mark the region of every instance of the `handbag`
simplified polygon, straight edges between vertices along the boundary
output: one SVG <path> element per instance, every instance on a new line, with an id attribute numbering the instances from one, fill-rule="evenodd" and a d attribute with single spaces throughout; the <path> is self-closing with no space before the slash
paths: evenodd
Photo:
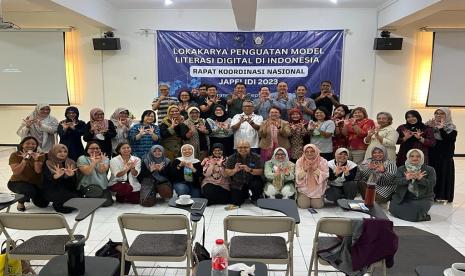
<path id="1" fill-rule="evenodd" d="M 204 246 L 205 236 L 205 218 L 203 214 L 196 213 L 192 213 L 196 215 L 201 215 L 203 219 L 203 224 L 202 241 L 202 245 L 198 242 L 195 243 L 192 254 L 192 262 L 193 266 L 196 266 L 202 261 L 211 259 L 210 255 L 208 251 Z"/>
<path id="2" fill-rule="evenodd" d="M 8 275 L 13 276 L 27 274 L 29 274 L 36 275 L 36 274 L 32 269 L 29 261 L 24 260 L 20 260 L 9 258 L 8 259 Z M 0 276 L 4 276 L 5 265 L 7 257 L 6 250 L 6 241 L 4 241 L 1 246 L 0 263 Z M 10 250 L 12 250 L 16 245 L 19 241 L 23 242 L 25 241 L 21 239 L 17 239 L 15 243 L 10 245 Z"/>
<path id="3" fill-rule="evenodd" d="M 99 185 L 91 184 L 89 185 L 84 187 L 83 185 L 80 189 L 80 190 L 83 197 L 88 198 L 101 198 L 103 195 L 103 190 Z"/>
<path id="4" fill-rule="evenodd" d="M 121 264 L 121 254 L 122 254 L 121 250 L 122 246 L 122 242 L 113 242 L 110 238 L 109 241 L 99 249 L 96 251 L 95 256 L 104 257 L 111 257 L 119 259 L 119 260 Z M 129 273 L 131 266 L 131 262 L 129 261 L 125 261 L 125 275 L 129 274 Z M 119 276 L 121 272 L 117 271 L 114 275 L 115 276 Z"/>

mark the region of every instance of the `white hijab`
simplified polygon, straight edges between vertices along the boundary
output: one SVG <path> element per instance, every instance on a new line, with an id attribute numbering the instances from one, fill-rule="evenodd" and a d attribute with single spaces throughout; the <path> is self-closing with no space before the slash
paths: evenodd
<path id="1" fill-rule="evenodd" d="M 181 148 L 181 155 L 183 156 L 176 158 L 182 162 L 189 163 L 195 164 L 194 163 L 200 162 L 200 160 L 199 160 L 194 157 L 195 155 L 194 147 L 192 145 L 188 144 L 184 144 Z M 188 157 L 184 156 L 183 152 L 182 151 L 184 147 L 190 147 L 192 150 L 192 154 Z"/>

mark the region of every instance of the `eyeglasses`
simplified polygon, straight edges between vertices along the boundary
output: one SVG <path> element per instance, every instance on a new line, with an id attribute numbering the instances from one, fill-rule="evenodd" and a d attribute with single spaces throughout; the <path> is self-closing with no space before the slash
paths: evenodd
<path id="1" fill-rule="evenodd" d="M 285 154 L 283 153 L 277 153 L 274 155 L 279 156 L 285 156 Z"/>
<path id="2" fill-rule="evenodd" d="M 103 113 L 95 113 L 95 116 L 103 116 L 105 114 Z"/>
<path id="3" fill-rule="evenodd" d="M 243 107 L 253 107 L 253 105 L 243 105 Z"/>
<path id="4" fill-rule="evenodd" d="M 87 149 L 92 150 L 100 150 L 100 148 L 98 147 L 90 147 Z"/>

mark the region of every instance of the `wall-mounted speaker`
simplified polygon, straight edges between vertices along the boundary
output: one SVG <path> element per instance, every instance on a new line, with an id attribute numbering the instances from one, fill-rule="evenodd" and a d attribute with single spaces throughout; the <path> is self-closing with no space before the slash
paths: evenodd
<path id="1" fill-rule="evenodd" d="M 94 50 L 120 50 L 121 48 L 120 39 L 111 37 L 112 38 L 93 38 L 93 44 Z"/>
<path id="2" fill-rule="evenodd" d="M 374 50 L 401 50 L 402 48 L 403 38 L 375 38 L 374 43 Z"/>

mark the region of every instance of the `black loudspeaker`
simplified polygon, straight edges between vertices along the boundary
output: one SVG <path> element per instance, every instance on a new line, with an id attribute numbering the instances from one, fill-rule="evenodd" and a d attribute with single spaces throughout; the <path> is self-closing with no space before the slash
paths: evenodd
<path id="1" fill-rule="evenodd" d="M 120 39 L 118 38 L 93 38 L 93 44 L 94 50 L 120 50 L 121 48 Z"/>
<path id="2" fill-rule="evenodd" d="M 401 50 L 402 48 L 402 46 L 403 38 L 375 38 L 374 43 L 374 50 Z"/>

